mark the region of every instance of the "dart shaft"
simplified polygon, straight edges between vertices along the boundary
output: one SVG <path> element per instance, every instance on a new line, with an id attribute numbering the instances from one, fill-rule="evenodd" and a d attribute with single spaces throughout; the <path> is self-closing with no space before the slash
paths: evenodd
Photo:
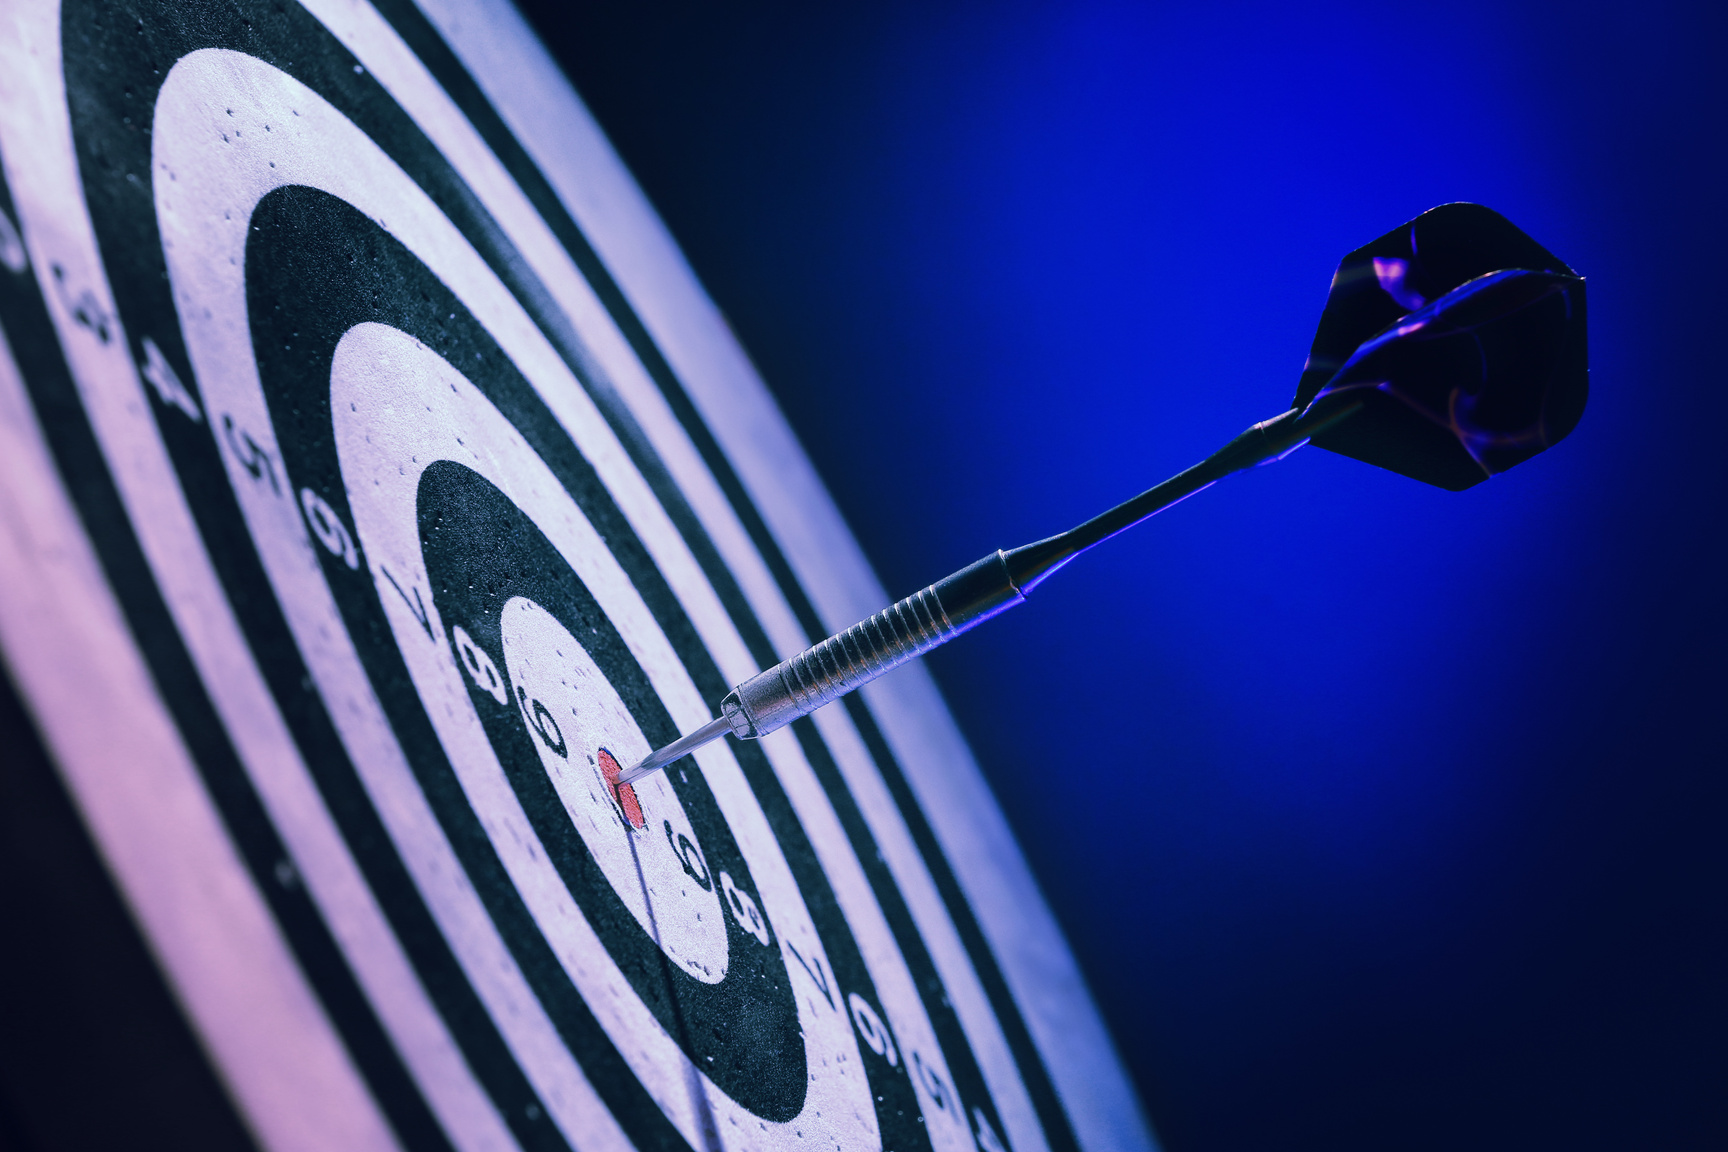
<path id="1" fill-rule="evenodd" d="M 739 739 L 757 739 L 779 729 L 1021 603 L 1038 584 L 1081 553 L 1234 472 L 1280 457 L 1358 409 L 1361 402 L 1350 402 L 1323 414 L 1293 410 L 1251 427 L 1205 461 L 1061 535 L 1008 551 L 1000 550 L 738 685 L 722 703 L 720 716 L 692 734 L 661 749 L 620 775 L 620 783 L 629 784 L 730 732 Z"/>

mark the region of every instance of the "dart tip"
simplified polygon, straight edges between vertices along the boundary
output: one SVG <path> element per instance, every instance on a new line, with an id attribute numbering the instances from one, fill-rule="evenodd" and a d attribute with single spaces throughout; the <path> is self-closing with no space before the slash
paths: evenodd
<path id="1" fill-rule="evenodd" d="M 629 787 L 638 781 L 650 775 L 661 768 L 665 764 L 654 763 L 652 755 L 632 767 L 622 770 L 617 777 L 617 786 L 621 788 Z"/>
<path id="2" fill-rule="evenodd" d="M 726 734 L 731 728 L 729 721 L 723 716 L 711 721 L 696 731 L 673 742 L 653 752 L 635 765 L 619 774 L 618 781 L 619 786 L 631 785 Z"/>

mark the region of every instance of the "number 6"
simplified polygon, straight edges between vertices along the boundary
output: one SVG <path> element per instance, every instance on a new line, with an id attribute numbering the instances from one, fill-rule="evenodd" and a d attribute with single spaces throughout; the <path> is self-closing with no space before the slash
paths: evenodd
<path id="1" fill-rule="evenodd" d="M 357 569 L 359 560 L 357 547 L 350 533 L 333 508 L 308 487 L 301 490 L 300 501 L 306 519 L 315 537 L 334 555 L 340 557 L 351 571 Z"/>

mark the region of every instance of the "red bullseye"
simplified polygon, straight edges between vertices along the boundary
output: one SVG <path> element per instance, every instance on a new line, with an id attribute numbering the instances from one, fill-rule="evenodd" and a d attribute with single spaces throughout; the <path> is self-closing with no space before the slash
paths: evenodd
<path id="1" fill-rule="evenodd" d="M 597 751 L 598 763 L 608 787 L 612 792 L 627 822 L 633 829 L 640 830 L 645 828 L 645 820 L 632 785 L 619 783 L 621 769 L 613 755 L 607 749 L 601 748 Z"/>

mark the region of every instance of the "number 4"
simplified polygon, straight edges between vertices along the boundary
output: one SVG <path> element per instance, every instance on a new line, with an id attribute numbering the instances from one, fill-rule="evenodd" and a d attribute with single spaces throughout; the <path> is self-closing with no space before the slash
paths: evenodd
<path id="1" fill-rule="evenodd" d="M 202 415 L 199 406 L 153 339 L 147 336 L 141 340 L 146 362 L 140 368 L 141 377 L 154 388 L 162 402 L 177 408 L 194 421 L 201 421 Z"/>

